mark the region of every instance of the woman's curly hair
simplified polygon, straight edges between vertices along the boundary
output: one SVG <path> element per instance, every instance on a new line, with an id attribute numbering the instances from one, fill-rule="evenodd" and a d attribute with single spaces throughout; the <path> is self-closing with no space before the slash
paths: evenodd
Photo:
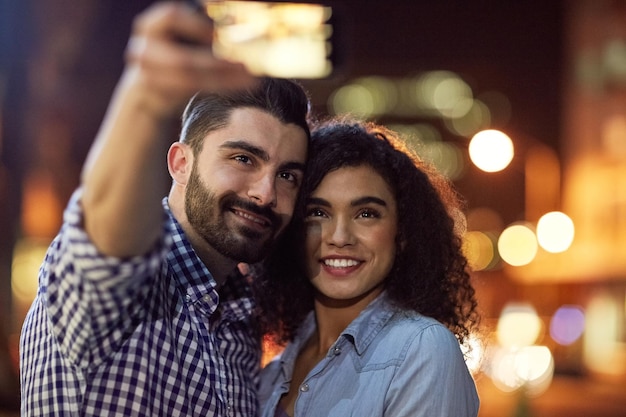
<path id="1" fill-rule="evenodd" d="M 316 189 L 327 173 L 343 167 L 370 166 L 390 185 L 397 201 L 398 215 L 397 254 L 393 267 L 384 284 L 390 300 L 400 308 L 412 310 L 436 319 L 448 327 L 461 343 L 465 342 L 470 332 L 478 322 L 477 305 L 467 266 L 467 261 L 461 250 L 461 233 L 459 226 L 462 215 L 459 197 L 447 179 L 409 150 L 397 133 L 377 124 L 344 116 L 320 122 L 313 127 L 307 170 L 292 224 L 281 238 L 272 254 L 264 263 L 264 267 L 255 281 L 260 322 L 264 333 L 273 335 L 280 344 L 292 340 L 300 324 L 313 306 L 314 290 L 304 272 L 303 236 L 304 200 Z"/>

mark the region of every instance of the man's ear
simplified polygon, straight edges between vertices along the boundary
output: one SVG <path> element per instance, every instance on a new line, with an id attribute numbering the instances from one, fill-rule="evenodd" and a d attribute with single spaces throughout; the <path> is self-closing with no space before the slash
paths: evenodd
<path id="1" fill-rule="evenodd" d="M 179 142 L 174 142 L 170 147 L 167 156 L 168 171 L 175 182 L 181 185 L 186 185 L 193 165 L 193 156 L 191 148 L 186 144 Z"/>

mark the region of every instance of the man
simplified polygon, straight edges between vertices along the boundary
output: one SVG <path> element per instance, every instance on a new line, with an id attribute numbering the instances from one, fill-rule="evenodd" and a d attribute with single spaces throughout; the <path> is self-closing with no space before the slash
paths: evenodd
<path id="1" fill-rule="evenodd" d="M 305 163 L 309 132 L 306 120 L 308 101 L 305 92 L 293 82 L 252 78 L 241 65 L 216 60 L 210 53 L 211 23 L 183 3 L 160 3 L 137 17 L 127 51 L 127 64 L 84 169 L 80 186 L 67 207 L 62 228 L 50 247 L 40 271 L 38 295 L 24 323 L 21 340 L 22 416 L 256 416 L 256 383 L 261 350 L 251 313 L 253 306 L 247 281 L 237 270 L 237 262 L 255 263 L 263 258 L 291 218 Z M 167 131 L 194 91 L 202 91 L 186 106 L 180 141 L 170 145 Z M 161 202 L 162 157 L 168 146 L 167 163 L 173 182 L 168 198 Z"/>

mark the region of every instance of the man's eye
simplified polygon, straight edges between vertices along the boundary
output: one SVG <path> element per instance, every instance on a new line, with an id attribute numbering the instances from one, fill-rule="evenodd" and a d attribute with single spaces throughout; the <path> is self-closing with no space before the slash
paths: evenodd
<path id="1" fill-rule="evenodd" d="M 282 179 L 292 183 L 296 185 L 298 185 L 298 177 L 294 174 L 290 172 L 282 172 L 278 174 L 278 177 Z"/>
<path id="2" fill-rule="evenodd" d="M 236 155 L 233 159 L 244 164 L 251 164 L 252 161 L 251 158 L 245 155 Z"/>

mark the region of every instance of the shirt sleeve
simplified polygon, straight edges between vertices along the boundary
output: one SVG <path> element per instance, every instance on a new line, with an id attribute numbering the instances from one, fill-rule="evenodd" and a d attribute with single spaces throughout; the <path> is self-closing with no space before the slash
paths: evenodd
<path id="1" fill-rule="evenodd" d="M 431 325 L 418 334 L 409 346 L 404 360 L 393 379 L 386 400 L 385 415 L 399 417 L 405 416 L 418 417 L 477 417 L 479 404 L 475 383 L 465 363 L 458 341 L 450 331 L 443 326 Z"/>
<path id="2" fill-rule="evenodd" d="M 93 245 L 83 227 L 83 216 L 79 189 L 73 196 L 64 214 L 64 223 L 60 232 L 50 246 L 40 272 L 39 296 L 44 305 L 53 335 L 62 354 L 75 365 L 84 369 L 99 364 L 124 341 L 133 327 L 137 326 L 149 293 L 157 286 L 153 281 L 164 267 L 167 248 L 171 243 L 166 231 L 148 254 L 127 259 L 104 256 Z M 164 229 L 168 227 L 165 221 Z"/>

